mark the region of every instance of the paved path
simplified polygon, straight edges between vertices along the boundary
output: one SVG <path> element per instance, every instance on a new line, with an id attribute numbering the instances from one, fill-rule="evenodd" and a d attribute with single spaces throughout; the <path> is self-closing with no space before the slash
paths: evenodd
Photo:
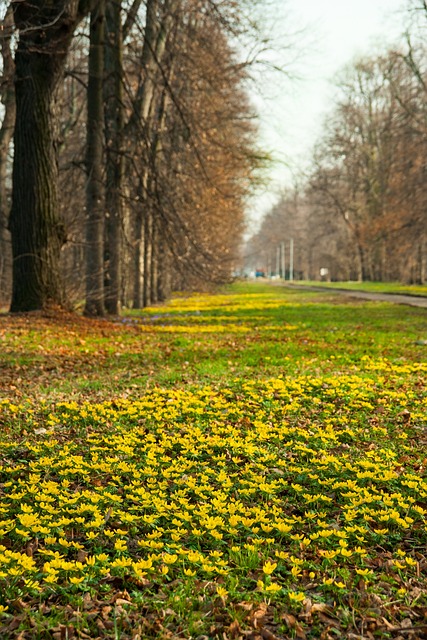
<path id="1" fill-rule="evenodd" d="M 427 297 L 400 294 L 378 293 L 353 290 L 328 287 L 303 285 L 299 285 L 295 283 L 290 284 L 286 282 L 286 286 L 326 293 L 335 293 L 352 297 L 376 301 L 383 301 L 400 304 L 404 304 L 418 307 L 427 308 Z"/>

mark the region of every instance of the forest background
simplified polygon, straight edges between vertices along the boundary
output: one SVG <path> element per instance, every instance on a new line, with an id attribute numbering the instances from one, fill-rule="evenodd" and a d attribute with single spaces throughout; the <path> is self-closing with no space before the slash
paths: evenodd
<path id="1" fill-rule="evenodd" d="M 258 230 L 244 246 L 245 216 L 251 196 L 262 187 L 270 155 L 260 147 L 251 90 L 260 68 L 271 71 L 270 42 L 262 27 L 268 3 L 198 0 L 97 1 L 77 2 L 3 2 L 1 100 L 3 105 L 0 144 L 0 292 L 3 304 L 15 311 L 26 311 L 52 304 L 81 306 L 87 315 L 118 314 L 123 306 L 137 308 L 166 299 L 171 291 L 206 287 L 208 283 L 225 283 L 237 273 L 260 272 L 290 278 L 289 253 L 293 244 L 293 278 L 318 279 L 321 272 L 333 280 L 374 280 L 422 283 L 426 281 L 426 200 L 425 173 L 426 134 L 425 3 L 418 0 L 408 2 L 408 27 L 397 47 L 355 62 L 342 71 L 334 109 L 315 148 L 311 167 L 265 216 Z M 297 47 L 290 34 L 283 34 L 283 46 Z"/>

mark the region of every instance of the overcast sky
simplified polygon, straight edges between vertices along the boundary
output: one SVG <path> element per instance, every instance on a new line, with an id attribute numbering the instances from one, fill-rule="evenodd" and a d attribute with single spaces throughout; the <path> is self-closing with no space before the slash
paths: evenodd
<path id="1" fill-rule="evenodd" d="M 409 3 L 404 0 L 274 0 L 277 4 L 274 20 L 275 37 L 285 45 L 288 33 L 301 31 L 301 35 L 295 35 L 294 54 L 290 51 L 281 54 L 283 61 L 288 55 L 293 59 L 290 65 L 298 79 L 281 79 L 272 91 L 265 87 L 266 98 L 256 97 L 255 102 L 261 113 L 262 139 L 279 160 L 270 172 L 272 180 L 268 192 L 256 199 L 249 214 L 256 222 L 277 200 L 281 186 L 291 182 L 292 172 L 299 166 L 306 166 L 312 146 L 321 133 L 324 116 L 333 105 L 333 77 L 356 57 L 382 50 L 397 40 L 404 28 L 406 15 L 403 9 Z"/>

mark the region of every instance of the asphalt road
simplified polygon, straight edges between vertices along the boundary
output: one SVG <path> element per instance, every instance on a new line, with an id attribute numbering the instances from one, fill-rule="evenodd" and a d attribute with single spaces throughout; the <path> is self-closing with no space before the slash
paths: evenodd
<path id="1" fill-rule="evenodd" d="M 427 297 L 409 295 L 399 294 L 377 293 L 335 288 L 320 287 L 305 285 L 299 285 L 295 283 L 290 284 L 286 283 L 286 286 L 302 289 L 306 289 L 330 294 L 334 293 L 362 299 L 377 301 L 383 301 L 392 303 L 409 305 L 418 307 L 427 308 Z"/>

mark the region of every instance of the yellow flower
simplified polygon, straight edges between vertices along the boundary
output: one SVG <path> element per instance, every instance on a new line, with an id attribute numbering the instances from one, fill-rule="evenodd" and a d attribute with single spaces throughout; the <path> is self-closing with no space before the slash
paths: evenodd
<path id="1" fill-rule="evenodd" d="M 24 580 L 25 586 L 29 589 L 33 589 L 39 591 L 41 591 L 40 583 L 36 580 L 26 579 Z"/>
<path id="2" fill-rule="evenodd" d="M 91 531 L 86 534 L 86 536 L 89 540 L 94 539 L 98 537 L 98 533 L 94 532 L 95 531 Z"/>
<path id="3" fill-rule="evenodd" d="M 215 539 L 222 540 L 223 536 L 224 535 L 220 532 L 214 529 L 215 530 L 211 530 L 210 533 Z"/>
<path id="4" fill-rule="evenodd" d="M 281 590 L 282 588 L 279 584 L 275 583 L 271 583 L 268 585 L 266 585 L 264 590 L 268 592 L 276 592 Z"/>
<path id="5" fill-rule="evenodd" d="M 292 540 L 296 541 L 300 541 L 304 539 L 305 536 L 302 534 L 295 534 L 290 536 Z"/>
<path id="6" fill-rule="evenodd" d="M 261 523 L 261 527 L 264 532 L 267 533 L 271 532 L 273 528 L 272 526 Z M 231 522 L 231 519 L 230 520 Z"/>
<path id="7" fill-rule="evenodd" d="M 75 584 L 79 584 L 83 582 L 85 578 L 84 577 L 80 577 L 74 576 L 76 577 L 70 577 L 69 579 L 70 583 Z"/>
<path id="8" fill-rule="evenodd" d="M 63 538 L 59 538 L 58 543 L 62 546 L 66 547 L 67 548 L 71 546 L 71 543 L 65 539 Z"/>
<path id="9" fill-rule="evenodd" d="M 296 602 L 302 602 L 305 598 L 305 594 L 302 592 L 297 592 L 289 591 L 288 594 L 289 599 Z"/>
<path id="10" fill-rule="evenodd" d="M 366 548 L 365 550 L 364 548 L 357 546 L 354 550 L 356 553 L 362 556 L 366 556 L 367 554 Z"/>
<path id="11" fill-rule="evenodd" d="M 18 515 L 18 518 L 21 524 L 25 527 L 30 527 L 37 523 L 39 523 L 39 519 L 38 515 L 30 513 L 24 513 L 26 514 Z"/>
<path id="12" fill-rule="evenodd" d="M 58 575 L 57 574 L 52 572 L 47 576 L 44 579 L 45 582 L 50 583 L 56 583 L 58 579 Z"/>
<path id="13" fill-rule="evenodd" d="M 120 557 L 115 559 L 111 564 L 111 567 L 125 567 L 132 566 L 132 560 L 129 558 L 124 556 L 120 556 Z"/>
<path id="14" fill-rule="evenodd" d="M 210 564 L 206 563 L 204 563 L 202 564 L 202 568 L 205 572 L 210 573 L 212 573 L 214 570 L 214 566 Z"/>
<path id="15" fill-rule="evenodd" d="M 267 575 L 271 575 L 276 568 L 277 567 L 277 563 L 272 563 L 269 561 L 268 561 L 264 564 L 263 568 L 263 572 Z"/>
<path id="16" fill-rule="evenodd" d="M 163 556 L 163 561 L 167 564 L 172 564 L 176 562 L 178 558 L 178 556 L 174 554 L 170 554 L 166 553 Z"/>
<path id="17" fill-rule="evenodd" d="M 133 567 L 136 572 L 138 573 L 145 569 L 149 569 L 152 568 L 152 559 L 150 558 L 146 560 L 137 560 L 139 561 L 133 563 Z"/>
<path id="18" fill-rule="evenodd" d="M 187 576 L 191 577 L 195 575 L 196 575 L 196 571 L 192 570 L 188 568 L 186 569 L 184 569 L 184 574 Z"/>
<path id="19" fill-rule="evenodd" d="M 334 583 L 337 587 L 341 589 L 345 588 L 345 583 L 344 583 L 340 581 L 341 582 L 334 581 Z"/>
<path id="20" fill-rule="evenodd" d="M 216 592 L 222 599 L 226 599 L 228 595 L 228 591 L 224 588 L 221 586 L 217 586 L 216 588 Z"/>
<path id="21" fill-rule="evenodd" d="M 127 544 L 125 540 L 122 540 L 120 539 L 115 541 L 114 548 L 119 551 L 122 551 L 127 550 Z"/>
<path id="22" fill-rule="evenodd" d="M 336 557 L 338 555 L 339 551 L 331 550 L 320 550 L 319 552 L 321 556 L 322 556 L 328 559 L 332 559 Z"/>
<path id="23" fill-rule="evenodd" d="M 104 562 L 108 560 L 109 558 L 109 556 L 108 555 L 104 553 L 101 553 L 96 555 L 96 559 L 100 561 L 100 562 Z"/>

